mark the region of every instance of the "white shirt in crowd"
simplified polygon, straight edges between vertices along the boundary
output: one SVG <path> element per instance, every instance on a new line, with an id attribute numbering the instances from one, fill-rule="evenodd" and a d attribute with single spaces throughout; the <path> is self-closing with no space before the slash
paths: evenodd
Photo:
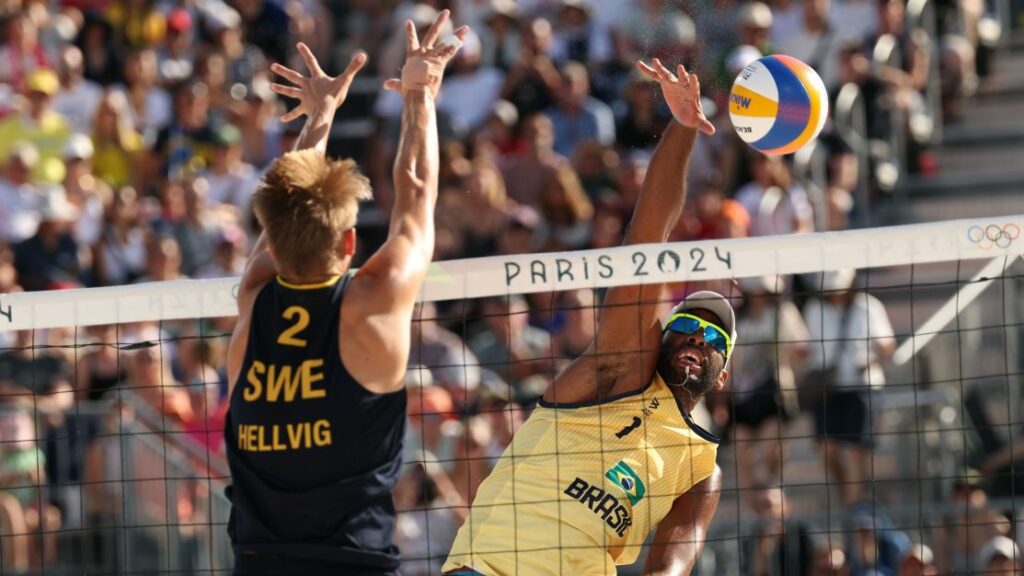
<path id="1" fill-rule="evenodd" d="M 38 196 L 33 186 L 29 184 L 17 185 L 5 178 L 0 178 L 0 239 L 11 244 L 19 243 L 35 235 L 39 223 L 38 202 Z"/>
<path id="2" fill-rule="evenodd" d="M 98 84 L 88 80 L 81 80 L 71 89 L 64 88 L 55 95 L 52 106 L 54 111 L 61 115 L 67 122 L 74 133 L 75 132 L 89 135 L 93 133 L 95 115 L 103 95 L 103 90 Z"/>
<path id="3" fill-rule="evenodd" d="M 872 387 L 879 387 L 885 384 L 885 377 L 876 352 L 876 346 L 895 342 L 894 332 L 884 305 L 874 296 L 864 293 L 857 293 L 852 302 L 845 333 L 840 335 L 843 308 L 816 298 L 809 300 L 805 306 L 804 315 L 808 331 L 810 344 L 808 368 L 813 369 L 835 366 L 837 370 L 837 383 L 844 385 L 868 384 Z"/>
<path id="4" fill-rule="evenodd" d="M 795 233 L 799 228 L 798 224 L 813 220 L 813 209 L 805 191 L 801 186 L 794 184 L 784 191 L 776 187 L 766 189 L 756 182 L 750 182 L 739 189 L 734 197 L 747 211 L 751 219 L 750 236 L 763 236 Z M 780 196 L 775 195 L 782 191 Z M 768 195 L 771 190 L 772 196 Z"/>

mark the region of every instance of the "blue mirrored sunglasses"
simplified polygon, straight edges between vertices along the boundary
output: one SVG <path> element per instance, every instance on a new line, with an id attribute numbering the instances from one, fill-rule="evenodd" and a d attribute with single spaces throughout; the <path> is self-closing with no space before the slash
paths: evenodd
<path id="1" fill-rule="evenodd" d="M 717 350 L 727 357 L 731 351 L 731 338 L 722 328 L 698 317 L 689 314 L 681 313 L 670 317 L 666 329 L 683 335 L 693 335 L 703 328 L 703 341 Z"/>

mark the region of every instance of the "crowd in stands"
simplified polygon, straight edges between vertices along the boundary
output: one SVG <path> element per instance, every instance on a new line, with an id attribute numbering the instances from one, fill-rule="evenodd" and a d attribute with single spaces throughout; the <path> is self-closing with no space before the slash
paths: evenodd
<path id="1" fill-rule="evenodd" d="M 863 161 L 830 123 L 822 138 L 828 185 L 812 188 L 796 173 L 791 159 L 762 157 L 740 141 L 727 118 L 730 82 L 747 64 L 768 53 L 789 53 L 819 69 L 832 98 L 852 82 L 864 93 L 872 135 L 919 129 L 932 59 L 941 70 L 944 120 L 952 120 L 978 83 L 979 20 L 985 3 L 969 0 L 941 1 L 938 38 L 906 25 L 906 0 L 432 0 L 418 3 L 407 0 L 10 0 L 0 3 L 0 294 L 239 275 L 258 229 L 248 203 L 263 170 L 294 143 L 302 124 L 279 122 L 288 105 L 271 91 L 270 63 L 296 64 L 295 41 L 305 41 L 328 70 L 338 70 L 358 48 L 369 53 L 369 63 L 338 120 L 330 151 L 355 156 L 372 180 L 376 198 L 364 206 L 359 231 L 361 257 L 378 246 L 391 199 L 390 170 L 398 144 L 400 100 L 378 80 L 396 74 L 403 54 L 402 20 L 411 19 L 422 31 L 444 7 L 473 30 L 450 68 L 439 102 L 442 167 L 435 260 L 618 246 L 659 136 L 671 118 L 655 85 L 633 70 L 636 59 L 658 57 L 698 72 L 718 135 L 699 139 L 689 167 L 687 206 L 670 240 L 707 240 L 846 229 L 857 189 Z M 795 392 L 799 379 L 816 368 L 835 366 L 841 382 L 860 388 L 842 401 L 857 407 L 866 391 L 884 384 L 883 365 L 895 342 L 882 302 L 856 288 L 852 271 L 811 278 L 773 278 L 710 286 L 737 298 L 740 339 L 728 393 L 709 402 L 707 419 L 735 448 L 751 474 L 741 480 L 747 513 L 764 521 L 760 533 L 745 546 L 744 574 L 935 574 L 936 569 L 1003 566 L 1020 556 L 1007 520 L 969 538 L 970 548 L 884 537 L 861 489 L 872 444 L 865 405 L 843 417 L 816 415 L 819 435 L 840 448 L 822 451 L 840 505 L 853 513 L 850 540 L 825 542 L 809 527 L 783 530 L 785 492 L 779 476 L 786 447 L 772 440 L 803 409 Z M 219 457 L 227 392 L 222 357 L 231 318 L 206 322 L 124 325 L 0 334 L 0 530 L 4 562 L 21 571 L 57 561 L 57 530 L 76 530 L 110 509 L 102 483 L 84 506 L 57 488 L 104 477 L 110 444 L 92 443 L 68 453 L 54 437 L 97 437 L 106 420 L 69 433 L 83 404 L 113 401 L 118 418 L 131 418 L 122 390 L 158 412 L 163 426 Z M 411 574 L 435 574 L 476 490 L 555 373 L 587 348 L 595 332 L 599 292 L 579 291 L 421 306 L 416 315 L 409 375 L 408 466 L 394 494 L 400 513 L 397 536 Z M 886 34 L 901 46 L 902 61 L 880 65 L 872 60 L 873 47 Z M 958 493 L 980 517 L 989 512 L 982 489 L 972 484 Z M 910 171 L 931 169 L 925 141 L 907 151 Z M 698 287 L 679 284 L 674 298 Z"/>

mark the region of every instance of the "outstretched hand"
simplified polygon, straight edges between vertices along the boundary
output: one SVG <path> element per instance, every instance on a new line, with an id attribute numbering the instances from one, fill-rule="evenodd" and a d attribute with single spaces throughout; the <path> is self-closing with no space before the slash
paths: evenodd
<path id="1" fill-rule="evenodd" d="M 702 106 L 699 80 L 695 74 L 689 74 L 683 65 L 677 65 L 677 75 L 671 72 L 655 57 L 652 61 L 653 66 L 638 60 L 636 66 L 644 75 L 660 84 L 665 99 L 676 120 L 685 127 L 694 128 L 707 135 L 714 135 L 716 130 L 713 124 L 706 118 Z"/>
<path id="2" fill-rule="evenodd" d="M 322 113 L 333 115 L 346 99 L 350 87 L 356 75 L 367 61 L 367 54 L 360 51 L 352 59 L 343 73 L 336 77 L 329 76 L 321 68 L 318 61 L 306 44 L 299 42 L 297 48 L 308 69 L 309 77 L 275 62 L 271 67 L 272 71 L 295 85 L 293 86 L 275 83 L 271 85 L 271 90 L 280 95 L 299 100 L 299 105 L 281 117 L 282 122 L 287 123 L 303 115 L 311 116 Z"/>
<path id="3" fill-rule="evenodd" d="M 403 94 L 410 90 L 421 89 L 427 90 L 430 96 L 436 98 L 442 80 L 445 67 L 459 49 L 469 31 L 467 26 L 461 27 L 452 34 L 459 42 L 444 41 L 438 42 L 441 30 L 448 20 L 450 12 L 444 9 L 420 40 L 413 21 L 406 20 L 405 26 L 407 41 L 406 62 L 402 70 L 401 78 L 391 78 L 384 83 L 384 88 Z"/>

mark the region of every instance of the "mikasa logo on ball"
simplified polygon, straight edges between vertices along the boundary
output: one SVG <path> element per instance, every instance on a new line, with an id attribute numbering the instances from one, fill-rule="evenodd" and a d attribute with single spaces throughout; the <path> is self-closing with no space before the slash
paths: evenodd
<path id="1" fill-rule="evenodd" d="M 828 95 L 824 85 L 817 73 L 801 61 L 785 55 L 774 55 L 761 58 L 746 66 L 734 82 L 729 98 L 729 111 L 735 130 L 744 142 L 767 155 L 781 155 L 794 153 L 813 141 L 823 128 L 828 114 Z"/>

